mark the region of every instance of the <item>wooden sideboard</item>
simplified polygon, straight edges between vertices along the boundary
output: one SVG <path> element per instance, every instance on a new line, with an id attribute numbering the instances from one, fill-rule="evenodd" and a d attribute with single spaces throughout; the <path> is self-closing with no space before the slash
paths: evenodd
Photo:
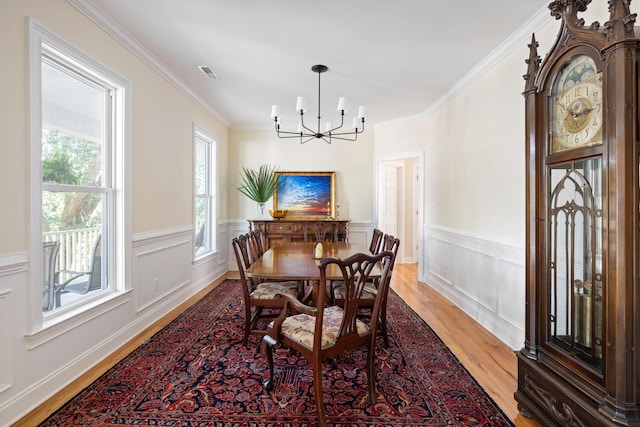
<path id="1" fill-rule="evenodd" d="M 321 222 L 334 224 L 337 228 L 338 241 L 348 241 L 349 225 L 349 220 L 333 220 L 329 221 L 309 220 L 253 220 L 248 220 L 251 231 L 261 231 L 264 235 L 266 248 L 270 248 L 273 242 L 284 241 L 291 242 L 304 241 L 305 229 L 309 240 L 314 241 L 315 237 L 312 224 Z M 327 237 L 331 234 L 332 238 L 332 233 L 327 233 Z"/>

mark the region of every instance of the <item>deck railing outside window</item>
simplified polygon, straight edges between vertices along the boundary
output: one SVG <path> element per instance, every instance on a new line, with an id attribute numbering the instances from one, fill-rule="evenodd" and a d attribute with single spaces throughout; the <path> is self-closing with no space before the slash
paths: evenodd
<path id="1" fill-rule="evenodd" d="M 100 233 L 100 228 L 87 228 L 66 231 L 54 232 L 47 232 L 43 233 L 43 241 L 60 241 L 60 247 L 56 262 L 56 270 L 88 271 L 90 270 L 94 245 Z"/>

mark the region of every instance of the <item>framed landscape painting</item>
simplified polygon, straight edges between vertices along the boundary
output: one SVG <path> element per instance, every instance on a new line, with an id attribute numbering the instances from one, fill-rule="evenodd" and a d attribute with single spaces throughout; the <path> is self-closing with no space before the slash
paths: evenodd
<path id="1" fill-rule="evenodd" d="M 297 219 L 322 220 L 335 217 L 335 172 L 276 172 L 277 187 L 273 198 L 274 210 L 288 210 L 287 219 Z"/>

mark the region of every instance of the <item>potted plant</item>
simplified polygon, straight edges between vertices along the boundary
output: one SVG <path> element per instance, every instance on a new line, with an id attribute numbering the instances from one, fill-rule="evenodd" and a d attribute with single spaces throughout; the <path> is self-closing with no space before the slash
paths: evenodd
<path id="1" fill-rule="evenodd" d="M 260 214 L 263 215 L 265 203 L 272 197 L 275 192 L 277 185 L 275 178 L 276 167 L 268 164 L 263 164 L 256 170 L 243 167 L 241 176 L 242 180 L 242 185 L 237 188 L 240 192 L 258 204 Z"/>

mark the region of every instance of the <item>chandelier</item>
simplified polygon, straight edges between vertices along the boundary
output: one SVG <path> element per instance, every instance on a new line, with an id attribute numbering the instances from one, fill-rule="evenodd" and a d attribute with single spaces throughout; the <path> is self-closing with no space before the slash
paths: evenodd
<path id="1" fill-rule="evenodd" d="M 346 130 L 338 131 L 344 126 L 344 117 L 346 110 L 346 100 L 343 96 L 339 98 L 337 110 L 340 115 L 340 124 L 333 128 L 331 122 L 326 123 L 324 132 L 320 131 L 321 124 L 320 105 L 320 86 L 321 74 L 328 71 L 328 67 L 324 65 L 315 65 L 310 68 L 313 72 L 318 73 L 318 107 L 317 126 L 315 130 L 307 126 L 304 121 L 304 115 L 307 110 L 306 105 L 306 100 L 302 97 L 297 97 L 296 110 L 300 116 L 297 131 L 285 131 L 280 129 L 280 117 L 279 108 L 276 104 L 272 106 L 271 116 L 274 120 L 275 130 L 279 138 L 299 138 L 301 145 L 313 139 L 322 139 L 330 145 L 333 139 L 340 140 L 355 141 L 360 133 L 364 133 L 364 125 L 365 119 L 363 106 L 359 107 L 357 117 L 353 118 L 351 130 Z"/>

